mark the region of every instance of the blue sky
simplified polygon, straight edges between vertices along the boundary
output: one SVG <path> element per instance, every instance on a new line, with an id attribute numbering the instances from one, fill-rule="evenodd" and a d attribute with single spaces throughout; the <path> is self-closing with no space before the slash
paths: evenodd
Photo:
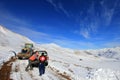
<path id="1" fill-rule="evenodd" d="M 44 43 L 55 43 L 63 47 L 75 49 L 96 49 L 113 47 L 120 46 L 120 0 L 0 0 L 0 25 L 4 26 L 9 29 L 13 31 L 28 37 L 35 42 L 43 44 Z"/>

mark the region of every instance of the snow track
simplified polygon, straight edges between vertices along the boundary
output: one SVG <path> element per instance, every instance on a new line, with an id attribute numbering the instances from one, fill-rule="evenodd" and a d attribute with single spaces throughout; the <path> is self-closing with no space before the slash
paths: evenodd
<path id="1" fill-rule="evenodd" d="M 70 80 L 61 75 L 54 69 L 51 67 L 50 66 L 46 67 L 46 73 L 44 75 L 40 76 L 39 77 L 39 72 L 38 68 L 34 67 L 33 70 L 30 70 L 26 72 L 25 69 L 28 63 L 28 61 L 26 60 L 15 60 L 17 61 L 13 63 L 11 75 L 11 79 L 16 80 Z"/>

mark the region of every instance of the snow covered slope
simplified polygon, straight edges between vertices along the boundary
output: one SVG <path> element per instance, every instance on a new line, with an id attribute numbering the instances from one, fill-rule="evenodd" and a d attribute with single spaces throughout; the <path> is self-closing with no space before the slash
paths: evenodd
<path id="1" fill-rule="evenodd" d="M 13 32 L 9 30 L 4 27 L 0 26 L 0 46 L 5 47 L 14 47 L 15 49 L 15 46 L 19 46 L 18 47 L 27 42 L 31 42 L 34 43 L 32 41 L 25 37 Z"/>
<path id="2" fill-rule="evenodd" d="M 4 61 L 8 60 L 12 55 L 13 57 L 13 53 L 8 52 L 11 50 L 17 51 L 16 52 L 20 51 L 20 50 L 24 44 L 24 43 L 28 42 L 33 43 L 32 41 L 25 37 L 11 31 L 2 26 L 0 26 L 0 64 Z"/>
<path id="3" fill-rule="evenodd" d="M 96 50 L 88 50 L 86 51 L 96 56 L 101 57 L 99 56 L 104 57 L 111 59 L 116 59 L 120 60 L 120 47 L 117 47 L 113 48 L 107 48 Z"/>
<path id="4" fill-rule="evenodd" d="M 49 44 L 44 44 L 40 45 L 38 44 L 34 44 L 38 51 L 39 50 L 46 50 L 48 53 L 50 59 L 49 60 L 49 64 L 47 68 L 46 66 L 46 72 L 43 76 L 39 76 L 38 68 L 34 68 L 33 71 L 30 71 L 26 72 L 25 70 L 26 65 L 27 67 L 28 61 L 26 60 L 22 61 L 18 60 L 14 63 L 13 64 L 11 78 L 14 80 L 28 80 L 26 79 L 33 80 L 120 80 L 120 47 L 112 48 L 108 49 L 94 50 L 75 50 L 64 48 L 61 47 L 53 43 Z M 33 42 L 27 38 L 15 33 L 14 33 L 3 27 L 0 27 L 0 62 L 1 62 L 8 59 L 8 56 L 12 56 L 14 54 L 10 54 L 9 50 L 13 49 L 14 50 L 16 51 L 21 49 L 21 45 L 24 45 L 25 42 Z M 16 71 L 17 69 L 17 73 Z"/>
<path id="5" fill-rule="evenodd" d="M 119 53 L 120 55 L 120 47 L 108 49 L 94 50 L 76 50 L 66 49 L 61 47 L 57 45 L 52 43 L 53 44 L 40 45 L 41 48 L 43 48 L 48 51 L 50 58 L 50 66 L 54 69 L 58 71 L 59 71 L 59 73 L 63 74 L 69 77 L 73 80 L 119 80 L 120 78 L 120 60 L 117 58 L 120 58 Z M 110 55 L 113 54 L 112 56 Z M 101 53 L 101 57 L 100 55 Z M 105 55 L 102 55 L 103 54 Z M 110 56 L 112 57 L 109 57 Z M 107 75 L 104 75 L 105 74 Z"/>

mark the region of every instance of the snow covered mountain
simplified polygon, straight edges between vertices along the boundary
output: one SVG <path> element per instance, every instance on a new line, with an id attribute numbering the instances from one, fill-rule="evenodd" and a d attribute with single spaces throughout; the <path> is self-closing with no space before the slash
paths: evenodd
<path id="1" fill-rule="evenodd" d="M 23 44 L 27 42 L 32 42 L 33 43 L 31 40 L 25 37 L 13 32 L 9 30 L 4 27 L 0 26 L 0 46 L 5 47 L 10 47 L 21 46 L 19 45 Z"/>
<path id="2" fill-rule="evenodd" d="M 113 48 L 107 48 L 96 50 L 85 50 L 90 53 L 91 53 L 91 54 L 96 56 L 97 57 L 105 57 L 111 59 L 109 58 L 113 59 L 117 59 L 120 60 L 120 47 L 117 47 Z"/>
<path id="3" fill-rule="evenodd" d="M 2 63 L 4 61 L 8 60 L 9 57 L 14 55 L 8 51 L 12 49 L 16 51 L 20 51 L 22 45 L 27 42 L 31 42 L 35 45 L 37 50 L 46 50 L 48 53 L 50 59 L 49 60 L 49 64 L 47 68 L 46 69 L 46 74 L 42 76 L 43 77 L 39 76 L 38 69 L 36 68 L 33 69 L 33 71 L 29 71 L 27 72 L 24 70 L 28 63 L 28 61 L 26 60 L 22 61 L 18 60 L 17 61 L 13 63 L 11 78 L 14 80 L 54 80 L 120 80 L 120 47 L 112 48 L 108 49 L 94 50 L 75 50 L 64 48 L 61 47 L 53 43 L 49 44 L 41 44 L 43 45 L 36 44 L 32 41 L 27 38 L 13 32 L 1 26 L 0 27 L 0 63 Z M 18 71 L 16 72 L 15 70 L 17 69 Z"/>
<path id="4" fill-rule="evenodd" d="M 27 42 L 33 43 L 34 42 L 29 39 L 25 37 L 13 32 L 2 26 L 0 26 L 0 63 L 1 63 L 7 60 L 12 56 L 15 54 L 11 53 L 10 54 L 10 50 L 13 50 L 17 52 L 21 50 L 19 49 L 23 48 L 21 47 L 25 45 L 23 44 Z"/>

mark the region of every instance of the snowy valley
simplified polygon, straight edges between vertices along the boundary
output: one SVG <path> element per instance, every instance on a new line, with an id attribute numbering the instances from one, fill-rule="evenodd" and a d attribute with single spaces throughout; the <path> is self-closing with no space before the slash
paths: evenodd
<path id="1" fill-rule="evenodd" d="M 38 68 L 35 67 L 33 70 L 26 72 L 25 69 L 26 65 L 27 67 L 28 61 L 26 60 L 17 60 L 14 62 L 13 63 L 10 77 L 11 77 L 12 80 L 120 80 L 120 47 L 110 48 L 103 49 L 97 50 L 76 50 L 65 48 L 60 47 L 60 46 L 53 43 L 49 44 L 37 44 L 29 39 L 23 36 L 13 32 L 9 30 L 2 26 L 0 26 L 0 66 L 2 66 L 5 61 L 9 60 L 10 57 L 15 55 L 11 52 L 10 51 L 12 50 L 18 52 L 19 52 L 24 44 L 29 42 L 34 44 L 35 48 L 38 50 L 46 50 L 48 53 L 50 59 L 49 60 L 49 64 L 46 68 L 46 72 L 43 76 L 39 76 Z"/>

